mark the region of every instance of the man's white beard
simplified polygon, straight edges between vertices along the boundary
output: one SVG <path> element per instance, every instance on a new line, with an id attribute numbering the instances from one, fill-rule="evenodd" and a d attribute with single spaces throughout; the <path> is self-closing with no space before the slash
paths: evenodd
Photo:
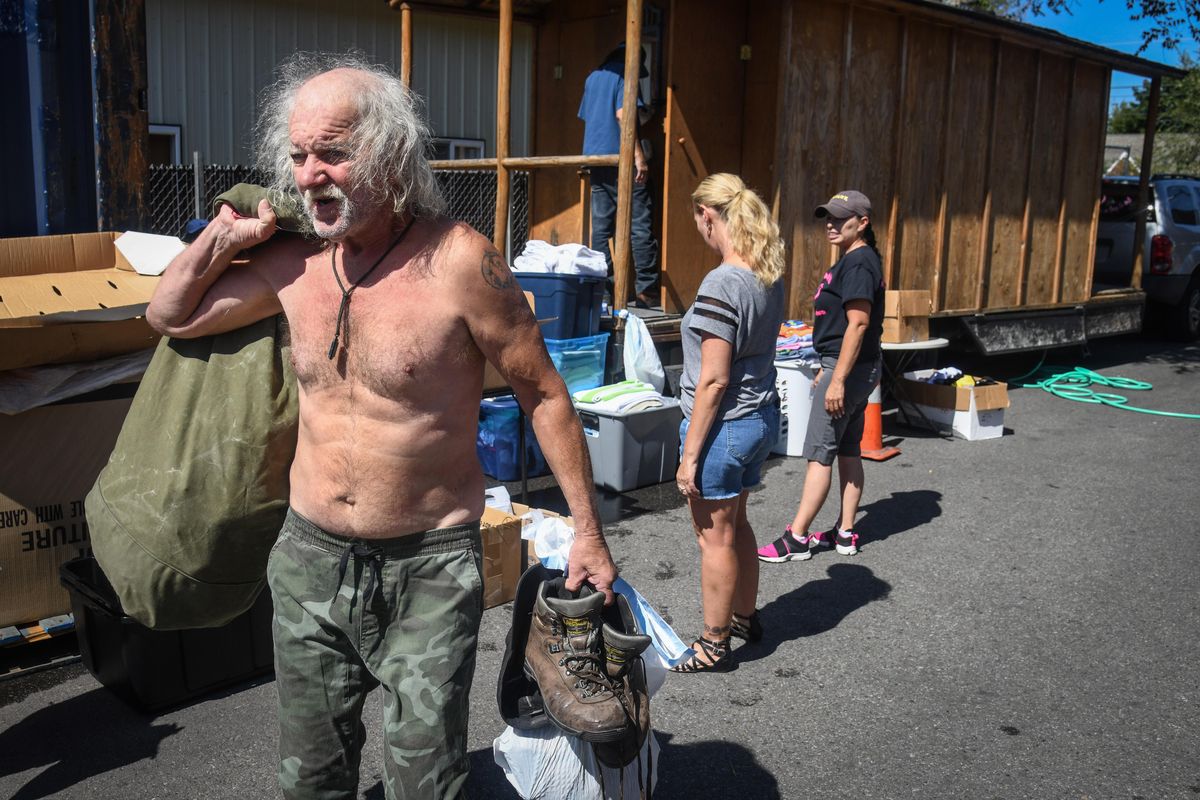
<path id="1" fill-rule="evenodd" d="M 358 206 L 337 185 L 329 184 L 322 187 L 305 191 L 303 195 L 303 209 L 318 237 L 329 240 L 338 240 L 347 234 L 358 216 Z M 338 213 L 336 222 L 331 225 L 318 220 L 315 213 L 316 200 L 329 199 L 336 201 Z"/>

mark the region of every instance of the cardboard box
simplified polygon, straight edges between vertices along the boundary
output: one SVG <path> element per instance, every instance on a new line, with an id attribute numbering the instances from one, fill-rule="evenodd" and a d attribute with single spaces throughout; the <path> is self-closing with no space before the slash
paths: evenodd
<path id="1" fill-rule="evenodd" d="M 524 564 L 527 567 L 540 562 L 534 550 L 533 543 L 528 541 L 526 548 L 526 554 Z M 552 511 L 544 509 L 535 509 L 542 513 L 545 517 L 562 518 L 568 527 L 574 530 L 574 524 L 573 517 L 567 516 L 565 517 Z M 514 502 L 512 505 L 515 514 L 520 518 L 531 511 L 536 510 L 531 507 L 523 504 Z"/>
<path id="2" fill-rule="evenodd" d="M 0 627 L 69 612 L 72 606 L 67 591 L 60 586 L 58 571 L 62 562 L 90 553 L 89 535 L 83 509 L 84 498 L 107 461 L 131 403 L 131 398 L 72 402 L 38 408 L 15 415 L 0 415 Z"/>
<path id="3" fill-rule="evenodd" d="M 884 317 L 881 341 L 885 343 L 905 343 L 929 340 L 929 317 Z"/>
<path id="4" fill-rule="evenodd" d="M 968 410 L 973 402 L 976 409 L 981 410 L 1003 409 L 1009 407 L 1009 402 L 1006 384 L 998 383 L 984 386 L 958 387 L 951 385 L 931 384 L 924 381 L 936 371 L 928 369 L 904 373 L 902 377 L 903 383 L 900 388 L 908 401 L 928 406 L 954 410 Z"/>
<path id="5" fill-rule="evenodd" d="M 120 234 L 107 232 L 53 236 L 0 239 L 0 370 L 102 358 L 153 346 L 159 338 L 142 317 L 159 278 L 139 274 L 113 243 Z"/>
<path id="6" fill-rule="evenodd" d="M 929 316 L 931 309 L 931 293 L 926 290 L 889 290 L 885 292 L 883 330 L 881 340 L 886 343 L 909 343 L 929 339 Z"/>
<path id="7" fill-rule="evenodd" d="M 918 409 L 935 427 L 971 441 L 1002 437 L 1004 428 L 1004 409 L 1010 406 L 1006 387 L 1003 383 L 985 386 L 961 387 L 925 383 L 920 380 L 929 376 L 933 369 L 905 373 L 899 386 L 902 406 L 908 416 L 919 419 Z"/>
<path id="8" fill-rule="evenodd" d="M 884 316 L 893 318 L 929 316 L 932 307 L 931 293 L 927 290 L 887 290 L 885 294 L 884 309 Z"/>
<path id="9" fill-rule="evenodd" d="M 523 522 L 520 518 L 488 506 L 481 517 L 481 536 L 483 551 L 483 565 L 484 609 L 510 602 L 515 596 L 517 583 L 523 571 L 521 534 Z"/>

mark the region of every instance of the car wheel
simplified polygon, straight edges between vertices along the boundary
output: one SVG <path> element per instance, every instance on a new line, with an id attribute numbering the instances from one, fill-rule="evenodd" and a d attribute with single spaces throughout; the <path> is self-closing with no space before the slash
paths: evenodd
<path id="1" fill-rule="evenodd" d="M 1170 332 L 1174 338 L 1184 341 L 1193 341 L 1200 337 L 1200 281 L 1193 279 L 1179 304 L 1173 308 L 1170 320 Z"/>

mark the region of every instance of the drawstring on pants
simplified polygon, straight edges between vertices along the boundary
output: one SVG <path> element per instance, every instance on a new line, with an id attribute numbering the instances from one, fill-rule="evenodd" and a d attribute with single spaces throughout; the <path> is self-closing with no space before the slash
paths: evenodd
<path id="1" fill-rule="evenodd" d="M 339 561 L 337 587 L 334 595 L 335 599 L 344 581 L 348 564 L 352 554 L 355 560 L 354 589 L 350 602 L 350 610 L 352 614 L 358 594 L 357 590 L 358 582 L 361 574 L 362 560 L 370 561 L 370 569 L 368 576 L 367 586 L 363 594 L 365 606 L 372 602 L 374 587 L 383 585 L 382 568 L 384 559 L 383 552 L 380 548 L 359 542 L 355 542 L 347 546 L 343 552 Z"/>

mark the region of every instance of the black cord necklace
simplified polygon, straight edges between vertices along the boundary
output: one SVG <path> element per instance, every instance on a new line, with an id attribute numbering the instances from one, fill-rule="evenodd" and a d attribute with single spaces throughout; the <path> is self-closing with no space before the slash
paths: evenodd
<path id="1" fill-rule="evenodd" d="M 328 352 L 328 359 L 332 360 L 337 352 L 343 321 L 348 311 L 349 301 L 353 292 L 382 262 L 403 239 L 413 224 L 410 220 L 381 256 L 376 260 L 372 266 L 347 288 L 343 283 L 336 269 L 336 254 L 338 247 L 338 242 L 334 243 L 331 252 L 331 269 L 342 295 L 335 324 L 335 331 Z"/>

